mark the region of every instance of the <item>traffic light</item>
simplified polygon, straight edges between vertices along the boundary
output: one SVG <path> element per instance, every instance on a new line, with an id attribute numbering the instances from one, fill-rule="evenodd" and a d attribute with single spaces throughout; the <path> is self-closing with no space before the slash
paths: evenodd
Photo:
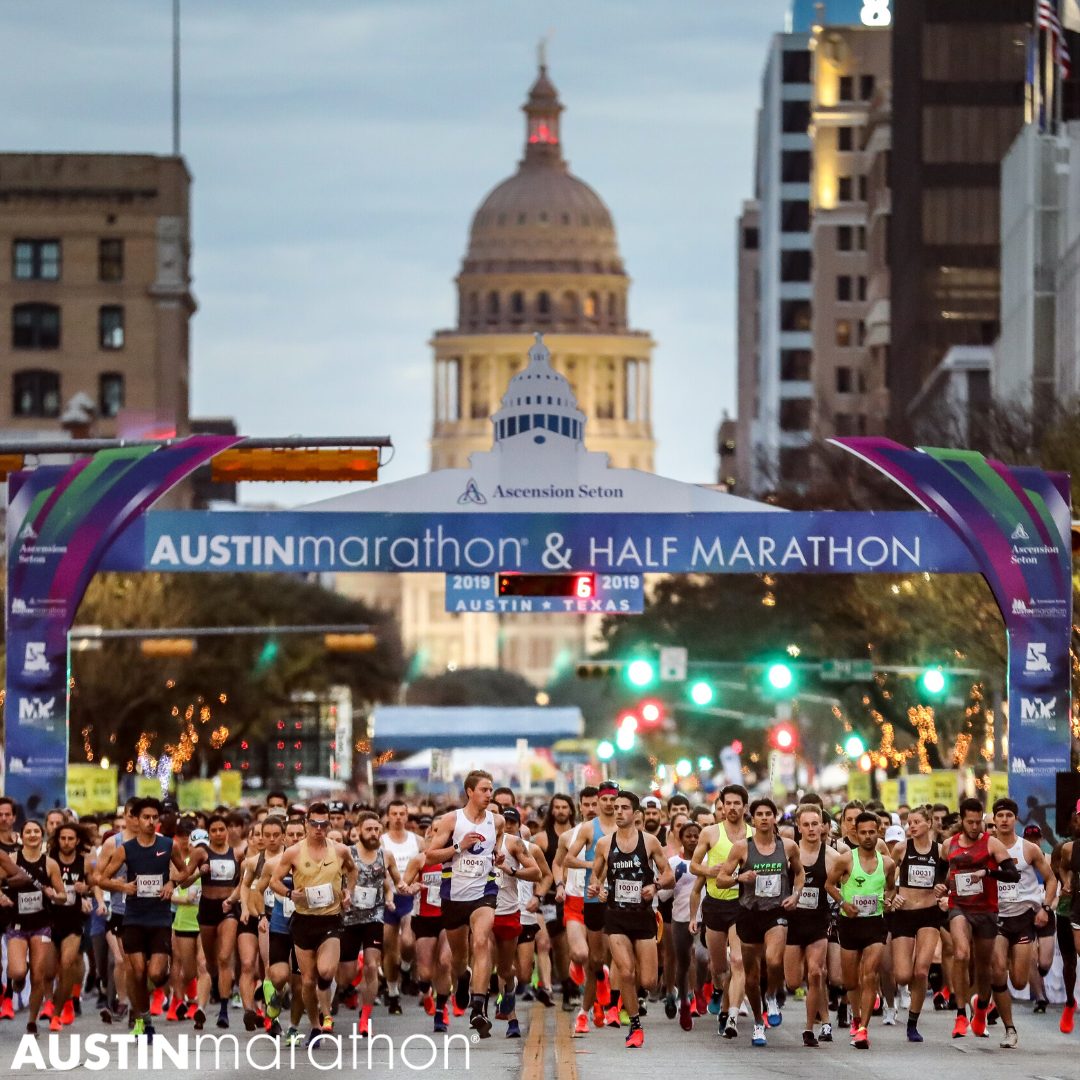
<path id="1" fill-rule="evenodd" d="M 702 707 L 706 706 L 712 703 L 715 697 L 715 692 L 714 688 L 710 682 L 704 679 L 698 679 L 693 682 L 689 689 L 689 694 L 691 699 L 695 705 Z"/>
<path id="2" fill-rule="evenodd" d="M 215 456 L 210 464 L 213 482 L 258 481 L 374 481 L 378 479 L 379 453 L 378 449 L 346 448 L 237 448 L 224 451 Z"/>
<path id="3" fill-rule="evenodd" d="M 765 675 L 768 686 L 775 691 L 787 691 L 792 687 L 794 680 L 794 674 L 791 666 L 783 662 L 776 662 L 769 665 L 766 669 Z"/>
<path id="4" fill-rule="evenodd" d="M 577 679 L 612 679 L 621 666 L 621 663 L 608 661 L 594 661 L 592 662 L 584 662 L 576 665 L 575 672 Z"/>
<path id="5" fill-rule="evenodd" d="M 157 658 L 170 657 L 189 657 L 193 655 L 197 646 L 195 639 L 191 638 L 148 638 L 140 641 L 140 650 L 144 656 Z"/>
<path id="6" fill-rule="evenodd" d="M 636 737 L 635 727 L 624 725 L 619 727 L 616 737 L 616 745 L 618 749 L 624 752 L 628 752 L 634 748 Z"/>
<path id="7" fill-rule="evenodd" d="M 795 751 L 798 741 L 798 735 L 796 727 L 791 722 L 783 721 L 773 726 L 769 733 L 769 743 L 772 748 L 785 753 L 791 753 Z"/>
<path id="8" fill-rule="evenodd" d="M 640 727 L 644 730 L 656 729 L 661 726 L 664 718 L 664 709 L 662 703 L 651 699 L 641 703 L 638 710 L 640 718 Z"/>
<path id="9" fill-rule="evenodd" d="M 324 647 L 329 652 L 351 652 L 356 653 L 373 651 L 377 645 L 377 638 L 375 634 L 368 632 L 362 633 L 332 633 L 324 635 Z"/>
<path id="10" fill-rule="evenodd" d="M 258 675 L 263 675 L 267 673 L 274 664 L 280 651 L 280 644 L 275 638 L 269 638 L 265 642 L 255 662 L 255 673 Z"/>
<path id="11" fill-rule="evenodd" d="M 652 685 L 656 678 L 656 666 L 651 660 L 639 657 L 630 661 L 626 666 L 625 671 L 627 681 L 633 686 L 640 689 Z"/>
<path id="12" fill-rule="evenodd" d="M 866 750 L 866 746 L 862 737 L 856 733 L 850 733 L 844 741 L 844 751 L 847 756 L 854 760 L 858 759 Z"/>
<path id="13" fill-rule="evenodd" d="M 600 760 L 605 762 L 610 760 L 614 754 L 615 748 L 613 744 L 608 740 L 603 740 L 597 744 L 597 755 Z"/>
<path id="14" fill-rule="evenodd" d="M 926 668 L 920 677 L 920 685 L 927 694 L 933 697 L 937 697 L 944 693 L 947 687 L 947 681 L 941 666 Z"/>

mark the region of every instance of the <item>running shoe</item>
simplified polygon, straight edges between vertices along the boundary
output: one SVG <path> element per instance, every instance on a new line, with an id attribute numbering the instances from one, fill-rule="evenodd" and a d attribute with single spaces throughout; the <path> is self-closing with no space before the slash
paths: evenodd
<path id="1" fill-rule="evenodd" d="M 617 1028 L 621 1026 L 620 1008 L 613 1006 L 606 1010 L 605 1015 L 605 1026 Z"/>
<path id="2" fill-rule="evenodd" d="M 765 998 L 765 1010 L 769 1027 L 774 1028 L 781 1026 L 782 1022 L 782 1016 L 781 1009 L 776 997 L 768 994 Z"/>
<path id="3" fill-rule="evenodd" d="M 555 1003 L 554 999 L 549 989 L 543 986 L 537 986 L 534 990 L 534 999 L 539 1002 L 546 1008 L 550 1008 L 554 1007 Z"/>
<path id="4" fill-rule="evenodd" d="M 54 1015 L 50 1021 L 49 1028 L 50 1032 L 58 1032 L 62 1030 L 63 1024 L 59 1016 Z"/>
<path id="5" fill-rule="evenodd" d="M 1011 1049 L 1017 1048 L 1018 1044 L 1018 1036 L 1015 1027 L 1006 1027 L 1003 1037 L 999 1044 L 1000 1048 Z"/>
<path id="6" fill-rule="evenodd" d="M 708 1001 L 707 1008 L 708 1012 L 713 1015 L 719 1015 L 721 1011 L 722 1007 L 723 996 L 722 989 L 715 987 Z"/>
<path id="7" fill-rule="evenodd" d="M 639 1027 L 631 1030 L 626 1037 L 625 1044 L 627 1048 L 642 1048 L 644 1041 L 644 1031 Z"/>
<path id="8" fill-rule="evenodd" d="M 762 1047 L 767 1046 L 767 1042 L 764 1024 L 754 1023 L 751 1044 L 756 1047 Z"/>
<path id="9" fill-rule="evenodd" d="M 166 1020 L 169 1022 L 175 1022 L 179 1021 L 178 1009 L 182 1004 L 179 998 L 173 996 L 166 1014 Z"/>
<path id="10" fill-rule="evenodd" d="M 388 1014 L 397 1016 L 403 1013 L 399 995 L 388 995 L 386 1001 Z"/>
<path id="11" fill-rule="evenodd" d="M 433 1022 L 433 1031 L 436 1033 L 446 1033 L 448 1030 L 448 1024 L 447 1009 L 436 1010 Z"/>
<path id="12" fill-rule="evenodd" d="M 263 980 L 263 998 L 266 1009 L 267 1018 L 274 1019 L 281 1013 L 281 1003 L 276 989 L 270 979 Z"/>
<path id="13" fill-rule="evenodd" d="M 471 970 L 468 969 L 459 977 L 455 991 L 454 1000 L 455 1005 L 462 1011 L 460 1013 L 455 1010 L 455 1015 L 462 1015 L 469 1005 L 470 999 Z"/>
<path id="14" fill-rule="evenodd" d="M 520 1038 L 521 1034 L 518 1020 L 514 1019 L 509 1022 L 506 1033 L 506 1038 Z"/>
<path id="15" fill-rule="evenodd" d="M 593 1023 L 596 1028 L 601 1028 L 605 1026 L 605 1017 L 603 1007 L 597 1002 L 595 1002 L 593 1008 Z"/>
<path id="16" fill-rule="evenodd" d="M 194 1027 L 194 1031 L 203 1031 L 206 1020 L 205 1013 L 201 1007 L 197 1007 L 193 1015 Z"/>
<path id="17" fill-rule="evenodd" d="M 163 988 L 157 988 L 151 993 L 150 1008 L 149 1012 L 151 1016 L 155 1016 L 162 1015 L 164 1010 L 165 992 Z"/>
<path id="18" fill-rule="evenodd" d="M 967 1034 L 969 1025 L 966 1015 L 957 1013 L 956 1020 L 952 1032 L 952 1039 L 964 1038 Z"/>
<path id="19" fill-rule="evenodd" d="M 870 1044 L 867 1027 L 861 1026 L 856 1033 L 855 1037 L 852 1044 L 856 1049 L 862 1049 L 869 1050 Z"/>
<path id="20" fill-rule="evenodd" d="M 897 1003 L 899 1008 L 904 1009 L 909 1009 L 911 1001 L 909 988 L 906 986 L 901 986 L 899 992 L 899 999 Z"/>
<path id="21" fill-rule="evenodd" d="M 833 1031 L 831 1023 L 823 1023 L 821 1026 L 820 1033 L 818 1037 L 819 1043 L 833 1043 Z"/>
<path id="22" fill-rule="evenodd" d="M 43 1004 L 39 1013 L 38 1017 L 38 1021 L 51 1020 L 54 1014 L 54 1006 L 52 1000 L 46 1000 Z"/>
<path id="23" fill-rule="evenodd" d="M 324 1033 L 318 1028 L 312 1027 L 306 1040 L 306 1046 L 310 1048 L 315 1045 L 319 1038 L 321 1038 Z"/>
<path id="24" fill-rule="evenodd" d="M 664 1002 L 665 1016 L 670 1020 L 675 1018 L 679 1012 L 679 1007 L 675 993 L 670 993 L 665 996 Z"/>
<path id="25" fill-rule="evenodd" d="M 803 1031 L 802 1035 L 803 1047 L 815 1047 L 819 1046 L 819 1040 L 812 1030 L 808 1029 Z"/>
<path id="26" fill-rule="evenodd" d="M 13 998 L 6 996 L 0 1002 L 0 1020 L 13 1020 L 15 1016 Z"/>
<path id="27" fill-rule="evenodd" d="M 1049 1002 L 1045 999 L 1036 999 L 1033 1009 L 1033 1014 L 1045 1014 L 1047 1010 Z"/>
<path id="28" fill-rule="evenodd" d="M 38 1033 L 38 1028 L 37 1023 L 33 1021 L 29 1021 L 26 1025 L 26 1034 L 35 1036 L 36 1037 Z"/>
<path id="29" fill-rule="evenodd" d="M 698 998 L 698 994 L 692 994 L 690 1001 L 690 1010 L 692 1018 L 700 1016 L 702 1011 L 699 1007 Z"/>
<path id="30" fill-rule="evenodd" d="M 682 1030 L 689 1031 L 693 1029 L 693 1020 L 690 1010 L 690 1002 L 685 996 L 679 1004 L 678 1009 L 679 1024 Z"/>
<path id="31" fill-rule="evenodd" d="M 602 975 L 598 975 L 596 981 L 596 999 L 605 1009 L 610 1005 L 611 999 L 611 987 L 608 968 L 605 964 L 602 970 Z"/>
<path id="32" fill-rule="evenodd" d="M 135 1019 L 132 1029 L 132 1035 L 136 1037 L 142 1037 L 145 1033 L 145 1021 L 141 1016 Z"/>
<path id="33" fill-rule="evenodd" d="M 580 987 L 584 985 L 586 978 L 586 974 L 583 965 L 572 960 L 569 966 L 569 975 L 574 984 Z"/>
<path id="34" fill-rule="evenodd" d="M 572 1035 L 575 1038 L 581 1037 L 589 1033 L 589 1026 L 588 1017 L 584 1010 L 580 1010 L 577 1015 Z"/>
<path id="35" fill-rule="evenodd" d="M 420 1005 L 429 1016 L 434 1016 L 436 1009 L 434 996 L 430 993 L 425 993 L 420 1000 Z"/>
<path id="36" fill-rule="evenodd" d="M 840 1003 L 837 1008 L 837 1027 L 844 1027 L 848 1026 L 850 1019 L 849 1006 L 845 1003 Z"/>
<path id="37" fill-rule="evenodd" d="M 244 1026 L 246 1031 L 255 1031 L 259 1024 L 258 1016 L 254 1010 L 247 1009 L 244 1013 L 243 1020 Z"/>
<path id="38" fill-rule="evenodd" d="M 302 1041 L 302 1036 L 299 1030 L 294 1026 L 290 1026 L 287 1031 L 285 1037 L 285 1041 L 287 1045 L 293 1045 Z"/>
<path id="39" fill-rule="evenodd" d="M 630 1023 L 630 1017 L 625 1005 L 619 1008 L 618 1014 L 620 1026 L 628 1026 Z M 644 1015 L 644 1013 L 639 1009 L 639 1015 Z"/>
<path id="40" fill-rule="evenodd" d="M 908 1025 L 906 1031 L 907 1042 L 920 1043 L 924 1041 L 923 1036 L 915 1026 Z"/>
<path id="41" fill-rule="evenodd" d="M 62 1008 L 60 1018 L 63 1025 L 67 1026 L 74 1023 L 76 1013 L 77 999 L 73 1000 L 69 999 Z"/>
<path id="42" fill-rule="evenodd" d="M 1076 1007 L 1075 1003 L 1071 1005 L 1067 1004 L 1063 1008 L 1059 1026 L 1059 1030 L 1063 1033 L 1068 1034 L 1074 1030 L 1074 1019 Z"/>
<path id="43" fill-rule="evenodd" d="M 229 1019 L 227 1009 L 224 1005 L 219 1010 L 219 1014 L 215 1025 L 220 1029 L 228 1029 L 229 1025 Z"/>
<path id="44" fill-rule="evenodd" d="M 970 1029 L 973 1035 L 980 1038 L 988 1037 L 987 1032 L 987 1015 L 988 1007 L 981 1008 L 976 1004 L 973 1013 L 973 1017 L 970 1025 Z"/>
<path id="45" fill-rule="evenodd" d="M 358 1035 L 361 1038 L 370 1038 L 370 1022 L 369 1018 L 365 1016 L 360 1016 L 357 1021 Z"/>
<path id="46" fill-rule="evenodd" d="M 332 1015 L 323 1015 L 321 1018 L 321 1031 L 328 1034 L 333 1032 L 334 1026 L 334 1021 Z"/>
<path id="47" fill-rule="evenodd" d="M 729 1012 L 723 1032 L 724 1039 L 735 1039 L 738 1035 L 738 1027 L 737 1029 L 738 1016 L 735 1011 Z"/>
<path id="48" fill-rule="evenodd" d="M 883 1026 L 896 1026 L 897 1009 L 894 1007 L 885 1007 L 883 1014 L 882 1022 Z"/>
<path id="49" fill-rule="evenodd" d="M 492 1022 L 479 1010 L 473 1012 L 470 1018 L 470 1025 L 478 1035 L 480 1039 L 486 1039 L 490 1037 Z"/>

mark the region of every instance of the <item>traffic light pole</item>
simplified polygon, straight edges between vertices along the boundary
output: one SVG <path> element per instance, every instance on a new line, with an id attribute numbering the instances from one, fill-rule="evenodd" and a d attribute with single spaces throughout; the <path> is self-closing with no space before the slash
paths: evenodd
<path id="1" fill-rule="evenodd" d="M 229 627 L 199 627 L 106 629 L 94 626 L 73 626 L 68 635 L 69 642 L 79 640 L 168 639 L 206 637 L 223 637 L 302 634 L 357 634 L 373 632 L 369 624 L 313 624 L 309 625 L 272 625 Z"/>

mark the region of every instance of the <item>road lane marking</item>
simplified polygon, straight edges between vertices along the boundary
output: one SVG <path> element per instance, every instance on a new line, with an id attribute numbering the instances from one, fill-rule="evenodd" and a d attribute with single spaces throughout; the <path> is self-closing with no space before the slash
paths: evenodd
<path id="1" fill-rule="evenodd" d="M 539 1002 L 534 1002 L 530 1013 L 529 1028 L 523 1050 L 520 1080 L 545 1080 L 544 1070 L 546 1015 L 548 1010 Z"/>

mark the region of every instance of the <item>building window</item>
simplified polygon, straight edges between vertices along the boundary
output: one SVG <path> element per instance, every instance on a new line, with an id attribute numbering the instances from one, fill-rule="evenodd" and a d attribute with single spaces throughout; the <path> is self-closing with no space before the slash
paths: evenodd
<path id="1" fill-rule="evenodd" d="M 861 302 L 865 302 L 867 298 L 867 280 L 866 276 L 859 276 L 857 279 L 857 299 Z"/>
<path id="2" fill-rule="evenodd" d="M 780 331 L 809 331 L 811 327 L 811 305 L 809 301 L 803 300 L 782 300 L 780 306 Z"/>
<path id="3" fill-rule="evenodd" d="M 837 227 L 837 236 L 836 247 L 838 251 L 849 252 L 853 250 L 853 230 L 852 226 L 843 225 Z"/>
<path id="4" fill-rule="evenodd" d="M 812 355 L 810 350 L 781 350 L 780 356 L 781 362 L 781 381 L 787 382 L 796 381 L 808 381 L 811 376 L 811 361 Z"/>
<path id="5" fill-rule="evenodd" d="M 566 292 L 563 298 L 563 314 L 565 319 L 572 322 L 577 320 L 579 312 L 577 295 L 572 292 Z"/>
<path id="6" fill-rule="evenodd" d="M 436 361 L 436 420 L 442 422 L 451 422 L 461 419 L 460 405 L 461 395 L 461 362 L 459 357 Z"/>
<path id="7" fill-rule="evenodd" d="M 120 306 L 104 306 L 99 309 L 99 345 L 101 349 L 116 350 L 124 347 L 124 309 Z"/>
<path id="8" fill-rule="evenodd" d="M 836 300 L 844 302 L 852 300 L 852 278 L 848 275 L 839 275 L 836 280 Z"/>
<path id="9" fill-rule="evenodd" d="M 810 103 L 806 101 L 783 101 L 781 119 L 783 133 L 798 133 L 803 134 L 807 132 L 810 121 Z"/>
<path id="10" fill-rule="evenodd" d="M 550 316 L 551 309 L 550 296 L 546 291 L 541 291 L 537 296 L 537 315 L 546 317 Z"/>
<path id="11" fill-rule="evenodd" d="M 868 179 L 866 175 L 859 175 L 857 179 L 858 199 L 863 202 L 867 201 L 868 193 Z"/>
<path id="12" fill-rule="evenodd" d="M 781 252 L 780 268 L 781 272 L 781 280 L 785 282 L 809 282 L 811 278 L 811 251 L 803 249 L 789 249 Z"/>
<path id="13" fill-rule="evenodd" d="M 758 250 L 759 246 L 759 230 L 755 227 L 745 227 L 743 230 L 743 250 Z"/>
<path id="14" fill-rule="evenodd" d="M 853 180 L 851 176 L 839 176 L 837 183 L 837 193 L 838 201 L 843 202 L 851 202 L 853 198 Z"/>
<path id="15" fill-rule="evenodd" d="M 104 238 L 99 240 L 98 263 L 99 282 L 119 282 L 123 280 L 124 274 L 124 253 L 123 240 L 114 238 Z"/>
<path id="16" fill-rule="evenodd" d="M 125 394 L 124 377 L 121 373 L 107 372 L 99 375 L 99 414 L 106 419 L 116 417 L 125 404 Z"/>
<path id="17" fill-rule="evenodd" d="M 493 291 L 488 293 L 487 302 L 487 314 L 490 321 L 498 318 L 500 309 L 499 296 L 497 292 Z"/>
<path id="18" fill-rule="evenodd" d="M 787 233 L 804 233 L 809 231 L 810 225 L 810 211 L 809 202 L 804 200 L 783 200 L 780 207 L 781 223 L 781 231 Z"/>
<path id="19" fill-rule="evenodd" d="M 809 151 L 795 150 L 783 150 L 781 156 L 781 181 L 787 183 L 806 183 L 810 181 L 811 156 Z"/>
<path id="20" fill-rule="evenodd" d="M 61 248 L 60 241 L 53 239 L 16 239 L 13 244 L 13 277 L 17 280 L 32 280 L 55 281 L 60 279 Z"/>
<path id="21" fill-rule="evenodd" d="M 848 126 L 844 126 L 837 129 L 838 140 L 837 145 L 838 150 L 844 152 L 850 152 L 854 149 L 853 140 L 853 129 Z"/>
<path id="22" fill-rule="evenodd" d="M 59 416 L 60 408 L 60 378 L 58 372 L 38 370 L 17 371 L 13 376 L 13 412 L 16 417 L 54 418 Z"/>
<path id="23" fill-rule="evenodd" d="M 853 328 L 851 320 L 845 319 L 841 319 L 835 321 L 835 343 L 837 347 L 846 348 L 851 346 L 853 342 Z"/>
<path id="24" fill-rule="evenodd" d="M 635 358 L 624 358 L 624 419 L 631 421 L 637 421 L 641 419 L 639 412 L 639 394 L 640 390 L 639 377 L 639 361 Z"/>
<path id="25" fill-rule="evenodd" d="M 861 225 L 855 227 L 855 249 L 859 251 L 866 251 L 866 227 Z"/>
<path id="26" fill-rule="evenodd" d="M 803 84 L 811 82 L 811 53 L 807 50 L 793 50 L 782 52 L 782 81 L 787 84 Z"/>
<path id="27" fill-rule="evenodd" d="M 12 343 L 14 348 L 23 349 L 54 349 L 60 346 L 60 309 L 56 305 L 37 303 L 18 304 L 13 308 Z"/>
<path id="28" fill-rule="evenodd" d="M 838 366 L 835 370 L 835 376 L 836 392 L 846 394 L 852 392 L 852 369 L 848 366 Z"/>
<path id="29" fill-rule="evenodd" d="M 613 321 L 617 318 L 617 299 L 615 293 L 610 293 L 607 297 L 607 314 L 609 319 Z"/>
<path id="30" fill-rule="evenodd" d="M 874 94 L 875 86 L 875 77 L 872 75 L 862 75 L 860 78 L 860 98 L 863 102 L 871 100 Z"/>
<path id="31" fill-rule="evenodd" d="M 838 97 L 841 102 L 849 102 L 854 100 L 854 78 L 851 76 L 842 76 L 839 80 L 839 92 Z"/>
<path id="32" fill-rule="evenodd" d="M 789 399 L 781 399 L 779 414 L 780 427 L 782 431 L 790 432 L 795 431 L 805 431 L 810 428 L 812 403 L 810 399 Z"/>
<path id="33" fill-rule="evenodd" d="M 585 296 L 583 301 L 584 315 L 587 319 L 593 320 L 597 319 L 599 314 L 599 296 L 594 292 L 590 292 Z"/>

